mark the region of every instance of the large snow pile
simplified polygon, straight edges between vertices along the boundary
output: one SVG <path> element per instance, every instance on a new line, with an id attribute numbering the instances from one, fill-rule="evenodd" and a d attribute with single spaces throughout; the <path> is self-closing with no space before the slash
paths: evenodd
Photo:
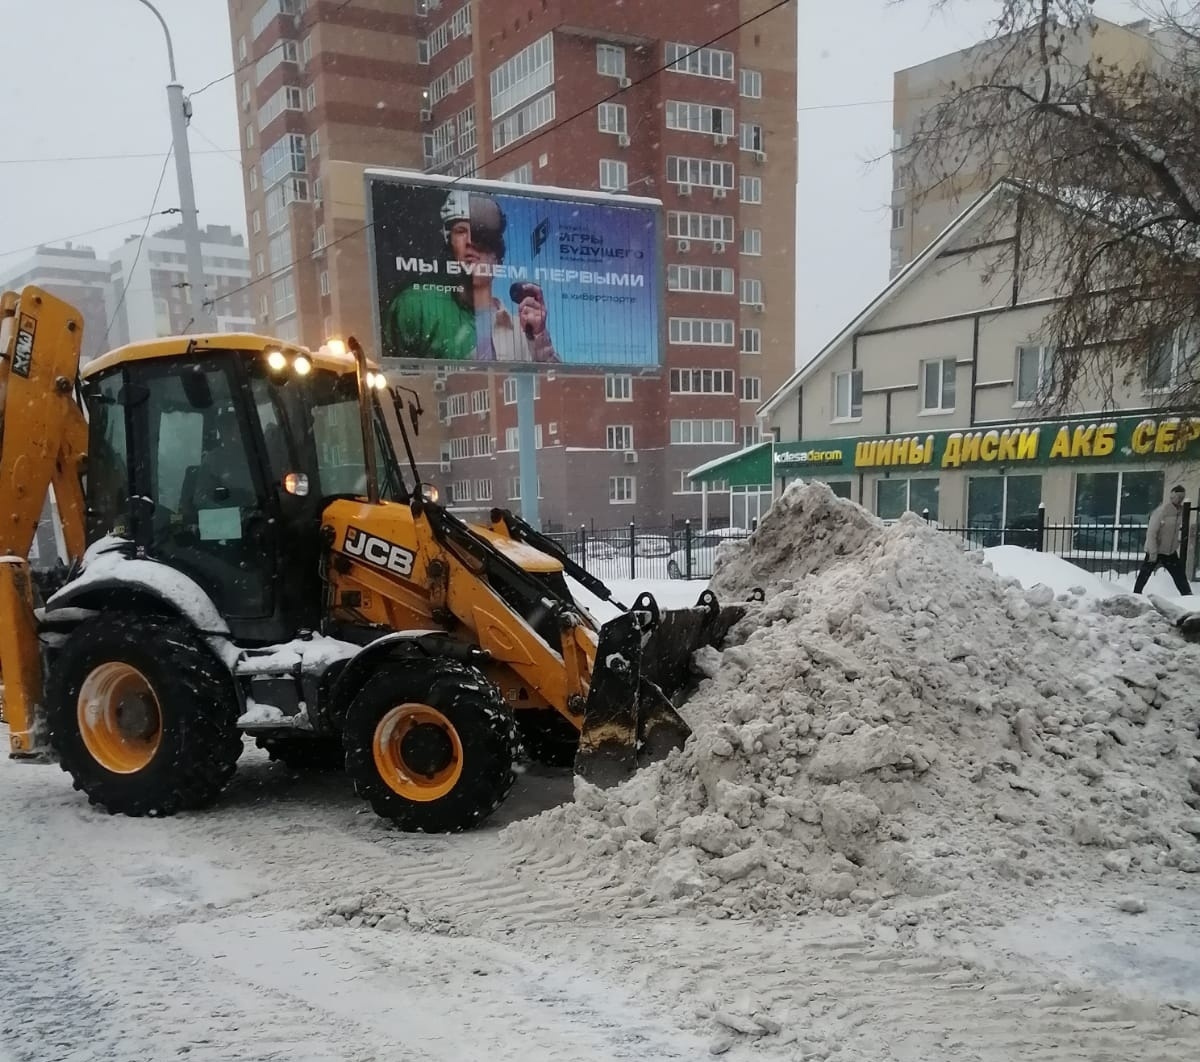
<path id="1" fill-rule="evenodd" d="M 702 650 L 695 659 L 707 677 L 682 712 L 695 730 L 686 747 L 611 791 L 576 782 L 576 802 L 507 828 L 527 857 L 571 854 L 593 865 L 597 887 L 619 886 L 625 903 L 689 899 L 734 913 L 805 910 L 820 904 L 835 910 L 900 894 L 919 896 L 1000 884 L 1007 890 L 1077 885 L 1096 875 L 1200 871 L 1200 740 L 1200 647 L 1189 645 L 1140 597 L 1081 598 L 999 577 L 954 537 L 911 516 L 888 526 L 819 485 L 797 486 L 778 500 L 749 541 L 724 551 L 711 587 L 727 602 L 760 585 L 767 597 L 737 625 L 725 650 Z"/>

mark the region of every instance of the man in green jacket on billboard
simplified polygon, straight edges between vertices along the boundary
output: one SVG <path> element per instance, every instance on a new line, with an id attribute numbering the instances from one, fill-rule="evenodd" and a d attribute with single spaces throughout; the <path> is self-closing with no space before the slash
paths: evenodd
<path id="1" fill-rule="evenodd" d="M 385 348 L 398 357 L 412 356 L 446 360 L 461 360 L 559 363 L 547 326 L 547 311 L 541 287 L 528 282 L 513 284 L 509 292 L 517 308 L 516 319 L 492 293 L 493 276 L 486 270 L 468 275 L 463 289 L 457 292 L 442 290 L 445 285 L 411 286 L 391 300 L 384 320 Z M 451 190 L 441 210 L 442 229 L 446 242 L 446 258 L 470 265 L 496 265 L 504 260 L 506 220 L 496 200 L 480 193 Z"/>

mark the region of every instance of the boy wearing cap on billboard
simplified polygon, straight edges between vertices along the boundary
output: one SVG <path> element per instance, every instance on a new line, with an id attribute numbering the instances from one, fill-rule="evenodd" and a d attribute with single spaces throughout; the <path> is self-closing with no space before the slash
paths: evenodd
<path id="1" fill-rule="evenodd" d="M 1187 579 L 1179 553 L 1181 533 L 1182 507 L 1185 491 L 1183 485 L 1176 485 L 1171 491 L 1168 499 L 1155 509 L 1149 519 L 1146 542 L 1146 555 L 1135 581 L 1134 593 L 1141 594 L 1151 574 L 1161 565 L 1170 574 L 1181 596 L 1191 595 L 1192 591 Z"/>
<path id="2" fill-rule="evenodd" d="M 401 352 L 420 350 L 421 356 L 452 360 L 559 363 L 548 329 L 546 304 L 540 286 L 530 283 L 513 284 L 509 290 L 517 311 L 516 319 L 493 294 L 491 269 L 467 274 L 464 286 L 458 293 L 412 286 L 395 297 L 388 306 L 384 324 L 389 348 Z M 447 259 L 473 266 L 493 266 L 504 261 L 506 219 L 496 200 L 480 193 L 451 190 L 440 212 Z"/>

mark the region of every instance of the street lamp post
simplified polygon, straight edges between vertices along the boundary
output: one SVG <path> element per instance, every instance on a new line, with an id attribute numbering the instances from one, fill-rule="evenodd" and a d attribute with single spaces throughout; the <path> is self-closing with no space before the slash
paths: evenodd
<path id="1" fill-rule="evenodd" d="M 161 14 L 149 0 L 138 0 L 151 10 L 162 26 L 166 38 L 171 80 L 167 90 L 183 232 L 194 330 L 201 332 L 216 330 L 211 308 L 205 298 L 205 286 L 201 244 L 191 170 L 187 128 L 191 113 L 190 101 L 185 100 L 182 86 L 177 80 L 172 41 L 168 27 Z"/>

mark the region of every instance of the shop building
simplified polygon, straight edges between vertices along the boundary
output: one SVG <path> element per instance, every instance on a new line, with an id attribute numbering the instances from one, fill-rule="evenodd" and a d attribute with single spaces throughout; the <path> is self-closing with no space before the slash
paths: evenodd
<path id="1" fill-rule="evenodd" d="M 1046 415 L 1055 380 L 1055 353 L 1044 340 L 1046 322 L 1056 302 L 1054 280 L 1014 267 L 1013 205 L 1019 190 L 1003 181 L 967 209 L 828 344 L 758 410 L 770 442 L 692 470 L 698 486 L 778 492 L 794 480 L 819 480 L 887 520 L 912 510 L 949 527 L 1006 532 L 997 539 L 1025 544 L 1038 521 L 1063 532 L 1062 553 L 1083 550 L 1094 540 L 1131 554 L 1141 552 L 1141 528 L 1173 484 L 1182 483 L 1193 500 L 1200 482 L 1200 422 L 1190 422 L 1164 407 L 1189 359 L 1184 345 L 1173 341 L 1126 381 L 1121 371 L 1060 416 Z M 1060 205 L 1065 225 L 1077 220 L 1069 206 Z"/>

